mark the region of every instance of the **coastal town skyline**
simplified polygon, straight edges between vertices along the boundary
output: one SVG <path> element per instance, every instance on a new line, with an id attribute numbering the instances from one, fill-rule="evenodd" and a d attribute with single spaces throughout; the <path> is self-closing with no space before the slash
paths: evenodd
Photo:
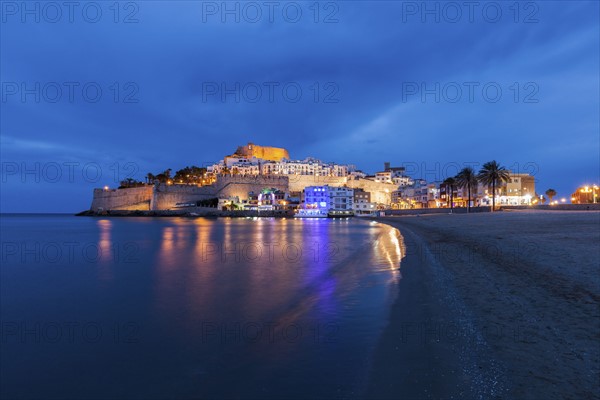
<path id="1" fill-rule="evenodd" d="M 238 146 L 236 152 L 222 156 L 223 158 L 215 162 L 205 162 L 198 164 L 186 164 L 180 168 L 183 170 L 191 165 L 205 169 L 210 173 L 221 173 L 247 175 L 260 175 L 279 174 L 286 175 L 303 174 L 293 170 L 277 171 L 266 170 L 261 164 L 270 161 L 284 161 L 288 163 L 312 163 L 344 168 L 340 171 L 334 170 L 322 172 L 320 176 L 344 176 L 358 173 L 360 176 L 376 179 L 378 173 L 389 170 L 390 164 L 403 169 L 402 175 L 415 180 L 440 184 L 446 179 L 456 177 L 463 168 L 471 168 L 477 171 L 487 162 L 475 161 L 451 161 L 444 163 L 438 161 L 430 163 L 423 161 L 402 161 L 398 163 L 387 161 L 380 162 L 379 168 L 365 170 L 359 167 L 361 163 L 349 162 L 344 163 L 329 159 L 322 159 L 309 155 L 302 157 L 292 157 L 287 148 L 269 145 L 264 147 L 249 140 L 246 146 Z M 536 175 L 540 173 L 540 167 L 536 162 L 529 161 L 521 163 L 517 162 L 506 165 L 502 164 L 502 168 L 506 169 L 510 174 L 529 175 L 532 179 L 537 181 Z M 598 186 L 597 180 L 592 179 L 583 179 L 581 183 L 573 187 L 569 196 L 563 190 L 558 197 L 556 192 L 553 196 L 560 198 L 562 203 L 574 201 L 573 195 L 578 192 L 586 193 L 592 191 L 592 201 Z M 243 163 L 248 163 L 249 158 L 254 158 L 254 165 L 256 171 L 249 170 L 247 166 L 243 164 L 234 163 L 234 167 L 223 171 L 222 166 L 227 164 L 226 159 L 242 155 L 247 158 Z M 278 154 L 273 157 L 250 155 L 252 154 L 237 154 L 248 147 L 254 147 L 275 150 Z M 551 184 L 546 188 L 535 194 L 543 197 L 547 190 L 555 191 L 554 187 L 561 187 Z M 170 183 L 177 184 L 177 179 L 166 180 Z M 170 171 L 176 172 L 177 168 L 166 168 Z M 148 182 L 148 173 L 142 177 Z"/>
<path id="2" fill-rule="evenodd" d="M 223 158 L 232 157 L 231 144 L 228 151 L 208 162 L 181 162 L 175 167 L 150 166 L 151 170 L 145 172 L 141 170 L 139 165 L 130 161 L 116 162 L 104 165 L 94 161 L 85 163 L 76 161 L 59 162 L 55 161 L 30 163 L 24 162 L 2 162 L 2 183 L 27 185 L 33 182 L 51 188 L 63 184 L 77 184 L 81 189 L 88 188 L 88 192 L 94 188 L 117 188 L 126 180 L 137 182 L 148 182 L 147 175 L 153 172 L 161 173 L 166 170 L 176 171 L 191 166 L 195 166 L 209 170 L 223 161 Z M 296 162 L 311 160 L 328 165 L 343 165 L 374 179 L 378 171 L 384 171 L 383 164 L 389 164 L 406 169 L 404 175 L 418 181 L 438 184 L 438 189 L 442 181 L 455 176 L 466 166 L 478 171 L 486 161 L 449 161 L 445 163 L 438 161 L 429 162 L 417 161 L 391 162 L 387 160 L 381 161 L 371 169 L 363 169 L 360 162 L 341 163 L 330 158 L 321 159 L 310 155 L 303 157 L 296 157 L 294 152 L 284 147 L 278 147 L 286 152 L 284 159 Z M 593 173 L 586 178 L 571 182 L 556 182 L 543 186 L 539 179 L 543 167 L 532 161 L 503 163 L 501 165 L 513 174 L 522 174 L 531 176 L 535 181 L 537 191 L 531 197 L 545 202 L 548 197 L 545 193 L 549 190 L 556 191 L 554 197 L 557 203 L 576 203 L 589 192 L 593 202 L 598 186 L 598 179 L 594 180 Z M 38 212 L 72 212 L 72 209 L 51 209 L 45 208 Z M 24 209 L 12 209 L 3 204 L 3 212 L 32 212 Z M 77 203 L 82 204 L 75 211 L 85 208 L 86 194 L 81 191 L 81 198 Z M 4 196 L 2 202 L 7 203 Z M 265 174 L 261 169 L 260 175 Z M 254 143 L 248 141 L 249 146 Z"/>
<path id="3" fill-rule="evenodd" d="M 89 191 L 94 188 L 118 188 L 126 181 L 148 183 L 148 177 L 152 172 L 143 173 L 138 165 L 130 161 L 118 162 L 103 165 L 97 162 L 84 163 L 77 161 L 62 162 L 50 161 L 45 163 L 9 162 L 2 161 L 2 182 L 8 187 L 7 183 L 20 183 L 21 185 L 34 182 L 48 188 L 55 188 L 57 184 L 76 184 L 80 187 L 87 187 Z M 455 177 L 462 169 L 468 167 L 478 171 L 486 162 L 477 161 L 421 162 L 410 161 L 395 163 L 388 161 L 381 161 L 379 167 L 372 170 L 362 170 L 358 162 L 341 163 L 330 160 L 324 160 L 311 156 L 299 158 L 282 146 L 278 149 L 285 151 L 284 160 L 294 162 L 315 162 L 327 165 L 340 165 L 349 167 L 351 171 L 346 170 L 345 175 L 349 172 L 360 174 L 374 179 L 379 171 L 384 171 L 383 165 L 393 165 L 404 169 L 403 174 L 410 178 L 423 184 L 436 184 L 439 191 L 442 181 Z M 546 187 L 540 185 L 539 175 L 541 168 L 537 163 L 529 161 L 521 163 L 501 164 L 512 174 L 531 176 L 532 184 L 538 185 L 537 190 L 531 194 L 532 205 L 539 204 L 584 203 L 591 199 L 590 203 L 597 202 L 600 195 L 598 180 L 594 181 L 593 174 L 587 179 L 579 179 L 580 182 L 551 184 Z M 181 167 L 171 168 L 151 167 L 153 171 L 163 172 L 167 170 L 175 172 L 194 166 L 209 170 L 233 155 L 226 151 L 219 161 L 181 163 Z M 3 212 L 29 212 L 26 208 L 12 209 L 3 204 Z M 71 208 L 55 209 L 50 208 L 41 212 L 72 212 Z M 233 173 L 244 175 L 236 168 Z M 84 204 L 77 209 L 85 208 L 85 199 Z M 546 193 L 552 193 L 551 199 Z M 247 145 L 253 145 L 250 140 Z M 259 174 L 265 174 L 262 169 Z M 5 195 L 2 201 L 6 203 Z M 483 196 L 480 190 L 479 197 Z"/>
<path id="4" fill-rule="evenodd" d="M 505 166 L 494 159 L 481 164 L 451 164 L 454 173 L 429 170 L 423 175 L 406 165 L 392 165 L 390 161 L 383 162 L 383 168 L 374 173 L 366 173 L 352 164 L 338 164 L 309 157 L 299 160 L 292 157 L 287 149 L 248 142 L 225 156 L 219 161 L 206 166 L 189 165 L 179 170 L 167 169 L 147 173 L 143 180 L 128 178 L 119 182 L 118 186 L 107 186 L 94 189 L 91 206 L 78 215 L 109 215 L 116 212 L 120 215 L 239 216 L 274 215 L 318 218 L 344 215 L 349 216 L 370 217 L 397 211 L 425 209 L 444 212 L 492 211 L 505 208 L 558 207 L 569 204 L 586 204 L 597 203 L 600 189 L 596 184 L 582 186 L 566 197 L 551 187 L 544 189 L 537 188 L 535 175 Z"/>

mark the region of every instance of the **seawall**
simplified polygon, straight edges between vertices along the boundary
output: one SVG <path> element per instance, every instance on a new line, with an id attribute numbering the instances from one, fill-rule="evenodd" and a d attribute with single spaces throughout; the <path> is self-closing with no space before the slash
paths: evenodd
<path id="1" fill-rule="evenodd" d="M 411 215 L 436 214 L 450 214 L 450 208 L 419 208 L 417 209 L 394 209 L 385 211 L 386 216 Z M 471 207 L 470 213 L 474 213 L 489 212 L 491 209 L 491 207 Z M 452 214 L 467 214 L 467 207 L 461 208 L 452 208 Z"/>
<path id="2" fill-rule="evenodd" d="M 545 205 L 523 206 L 502 206 L 501 208 L 504 210 L 522 210 L 531 209 L 535 210 L 566 211 L 587 211 L 600 210 L 600 203 L 596 203 L 594 204 L 591 203 L 587 204 L 567 204 Z"/>
<path id="3" fill-rule="evenodd" d="M 249 192 L 259 192 L 265 188 L 273 188 L 289 192 L 289 180 L 287 176 L 228 176 L 219 176 L 215 184 L 201 187 L 182 185 L 169 185 L 161 184 L 133 188 L 111 189 L 107 190 L 101 189 L 95 189 L 90 210 L 94 212 L 112 210 L 170 210 L 176 208 L 177 203 L 189 203 L 212 198 L 237 196 L 241 198 L 246 198 Z"/>
<path id="4" fill-rule="evenodd" d="M 92 203 L 90 209 L 94 211 L 103 210 L 150 210 L 153 193 L 153 186 L 142 186 L 144 187 L 139 187 L 123 189 L 111 189 L 107 190 L 103 189 L 94 189 Z"/>

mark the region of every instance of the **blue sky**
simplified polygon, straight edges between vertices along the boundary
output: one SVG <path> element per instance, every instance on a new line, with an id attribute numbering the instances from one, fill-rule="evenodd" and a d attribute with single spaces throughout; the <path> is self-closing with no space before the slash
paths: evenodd
<path id="1" fill-rule="evenodd" d="M 117 10 L 112 1 L 82 2 L 70 10 L 60 2 L 50 4 L 31 2 L 2 2 L 0 50 L 2 185 L 0 203 L 1 212 L 74 212 L 89 208 L 92 187 L 112 186 L 128 175 L 142 180 L 146 173 L 214 162 L 248 141 L 287 148 L 294 159 L 310 156 L 341 163 L 351 163 L 368 172 L 380 170 L 384 161 L 408 165 L 415 178 L 442 179 L 458 165 L 496 160 L 506 166 L 535 174 L 538 193 L 552 187 L 567 199 L 578 184 L 598 182 L 600 166 L 599 2 L 591 1 L 507 2 L 480 2 L 471 11 L 460 2 L 317 2 L 274 2 L 271 11 L 265 2 L 227 2 L 225 11 L 222 2 L 158 1 L 120 2 Z"/>

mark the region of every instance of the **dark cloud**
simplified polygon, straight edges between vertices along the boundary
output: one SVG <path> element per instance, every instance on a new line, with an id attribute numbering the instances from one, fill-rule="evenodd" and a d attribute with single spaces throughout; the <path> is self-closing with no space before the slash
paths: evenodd
<path id="1" fill-rule="evenodd" d="M 266 14 L 256 23 L 230 17 L 222 24 L 220 14 L 203 16 L 202 10 L 211 2 L 178 2 L 174 7 L 162 2 L 137 2 L 138 9 L 120 9 L 119 24 L 105 2 L 101 21 L 89 24 L 76 13 L 74 22 L 21 22 L 20 15 L 3 15 L 0 65 L 4 96 L 8 84 L 79 83 L 72 102 L 64 88 L 61 100 L 54 103 L 28 95 L 23 103 L 19 94 L 1 100 L 2 161 L 13 163 L 60 162 L 99 163 L 104 170 L 103 181 L 38 183 L 3 175 L 2 211 L 73 211 L 88 207 L 91 187 L 112 184 L 110 165 L 136 164 L 138 179 L 147 172 L 215 161 L 247 141 L 288 148 L 293 157 L 315 156 L 332 161 L 351 163 L 366 171 L 377 171 L 384 161 L 425 163 L 426 169 L 451 163 L 497 159 L 508 166 L 536 163 L 539 192 L 551 186 L 566 198 L 576 185 L 599 178 L 599 27 L 597 2 L 537 2 L 538 10 L 520 9 L 517 22 L 508 2 L 501 2 L 502 17 L 497 23 L 486 21 L 479 10 L 471 23 L 465 13 L 458 24 L 405 14 L 408 2 L 368 2 L 338 2 L 338 9 L 321 7 L 316 24 L 312 3 L 299 3 L 303 13 L 299 23 L 290 23 L 277 11 L 271 24 Z M 440 102 L 432 95 L 407 95 L 407 84 L 434 88 L 440 84 Z M 502 98 L 494 103 L 482 97 L 481 88 L 490 82 L 502 88 Z M 83 97 L 81 89 L 87 82 L 102 88 L 102 96 L 96 104 Z M 221 85 L 230 90 L 238 84 L 247 90 L 238 101 L 231 94 L 222 99 Z M 469 100 L 464 83 L 477 82 L 474 101 Z M 455 83 L 464 90 L 457 102 L 449 101 Z M 133 11 L 139 22 L 126 24 L 121 21 Z M 322 23 L 333 11 L 338 23 Z M 295 102 L 293 89 L 299 87 L 303 95 Z M 538 22 L 522 23 L 533 12 Z M 274 98 L 269 100 L 268 83 L 274 86 Z M 205 93 L 216 86 L 220 90 L 212 96 Z M 254 103 L 256 85 L 263 91 Z"/>

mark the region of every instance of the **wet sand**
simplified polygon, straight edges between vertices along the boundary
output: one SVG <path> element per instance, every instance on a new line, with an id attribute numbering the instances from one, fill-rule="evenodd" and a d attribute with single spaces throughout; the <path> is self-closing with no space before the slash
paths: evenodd
<path id="1" fill-rule="evenodd" d="M 374 355 L 367 398 L 441 398 L 600 399 L 600 212 L 513 211 L 464 215 L 430 215 L 381 218 L 376 220 L 398 228 L 405 240 L 406 256 L 402 261 L 398 297 L 392 309 L 389 324 L 381 338 Z"/>

